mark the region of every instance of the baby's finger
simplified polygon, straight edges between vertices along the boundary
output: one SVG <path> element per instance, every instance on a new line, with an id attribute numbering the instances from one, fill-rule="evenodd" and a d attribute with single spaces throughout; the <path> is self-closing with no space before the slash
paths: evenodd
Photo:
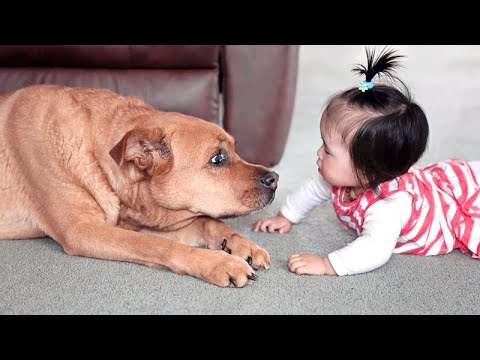
<path id="1" fill-rule="evenodd" d="M 289 256 L 288 261 L 290 262 L 292 260 L 297 259 L 301 257 L 301 254 L 293 254 Z"/>
<path id="2" fill-rule="evenodd" d="M 306 266 L 304 265 L 298 265 L 298 266 L 294 268 L 296 269 L 291 271 L 295 273 L 298 274 L 307 274 L 308 272 L 308 270 Z"/>
<path id="3" fill-rule="evenodd" d="M 253 226 L 252 229 L 254 232 L 258 232 L 259 229 L 262 222 L 262 220 L 259 220 L 261 221 L 257 221 Z"/>
<path id="4" fill-rule="evenodd" d="M 271 233 L 275 232 L 277 230 L 277 226 L 274 224 L 270 224 L 268 227 L 268 231 Z"/>
<path id="5" fill-rule="evenodd" d="M 301 259 L 297 258 L 293 259 L 295 260 L 289 260 L 288 265 L 289 269 L 293 272 L 297 272 L 298 268 L 304 265 L 303 261 Z"/>
<path id="6" fill-rule="evenodd" d="M 260 231 L 258 230 L 265 232 L 265 226 L 268 225 L 268 219 L 261 219 L 263 220 L 259 220 L 255 225 L 255 231 Z"/>
<path id="7" fill-rule="evenodd" d="M 263 232 L 267 232 L 268 230 L 268 226 L 272 223 L 268 220 L 264 220 L 260 226 L 260 230 Z"/>

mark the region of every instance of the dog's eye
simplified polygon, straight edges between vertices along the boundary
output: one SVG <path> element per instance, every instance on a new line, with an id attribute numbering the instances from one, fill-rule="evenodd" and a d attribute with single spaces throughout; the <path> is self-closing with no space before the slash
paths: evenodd
<path id="1" fill-rule="evenodd" d="M 210 159 L 209 163 L 213 165 L 218 166 L 224 165 L 226 164 L 228 159 L 226 153 L 222 148 L 217 154 Z"/>

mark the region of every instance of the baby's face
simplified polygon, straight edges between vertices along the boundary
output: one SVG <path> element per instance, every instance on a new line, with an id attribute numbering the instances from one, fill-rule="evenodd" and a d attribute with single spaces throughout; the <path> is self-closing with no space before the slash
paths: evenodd
<path id="1" fill-rule="evenodd" d="M 360 186 L 353 171 L 352 163 L 349 151 L 348 146 L 335 128 L 330 129 L 327 132 L 321 121 L 320 129 L 320 133 L 323 143 L 317 152 L 318 159 L 317 160 L 318 171 L 329 184 L 333 186 L 343 186 L 356 187 Z"/>

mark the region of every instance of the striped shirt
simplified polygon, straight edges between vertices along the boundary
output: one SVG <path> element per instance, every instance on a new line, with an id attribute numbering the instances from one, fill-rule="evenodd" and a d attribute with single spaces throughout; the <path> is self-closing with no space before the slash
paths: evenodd
<path id="1" fill-rule="evenodd" d="M 400 192 L 408 192 L 412 198 L 412 211 L 410 217 L 402 229 L 393 252 L 423 255 L 423 256 L 445 254 L 456 248 L 465 253 L 472 253 L 476 258 L 480 254 L 480 187 L 468 162 L 458 159 L 448 159 L 448 160 L 430 165 L 421 169 L 412 168 L 406 173 L 395 179 L 381 184 L 380 189 L 381 197 L 372 190 L 367 190 L 351 202 L 344 201 L 346 187 L 332 187 L 332 199 L 335 210 L 340 221 L 348 228 L 360 235 L 363 230 L 363 222 L 368 208 L 377 202 Z"/>

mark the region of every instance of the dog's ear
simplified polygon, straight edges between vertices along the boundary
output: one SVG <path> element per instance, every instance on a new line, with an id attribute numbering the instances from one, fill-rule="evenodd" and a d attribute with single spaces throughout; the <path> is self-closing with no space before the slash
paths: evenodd
<path id="1" fill-rule="evenodd" d="M 165 134 L 161 128 L 150 128 L 146 129 L 135 129 L 127 133 L 123 138 L 109 153 L 119 166 L 126 162 L 132 161 L 138 170 L 151 176 L 163 174 L 169 171 L 172 166 L 172 156 Z"/>

